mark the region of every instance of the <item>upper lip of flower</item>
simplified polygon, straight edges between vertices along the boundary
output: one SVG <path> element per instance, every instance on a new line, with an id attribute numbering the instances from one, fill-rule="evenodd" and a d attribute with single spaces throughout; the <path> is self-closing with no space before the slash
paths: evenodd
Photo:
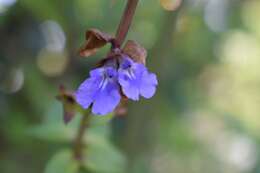
<path id="1" fill-rule="evenodd" d="M 104 90 L 108 83 L 110 82 L 114 82 L 115 79 L 114 79 L 116 75 L 113 68 L 112 67 L 108 67 L 104 69 L 102 73 L 103 73 L 102 76 L 101 82 L 100 83 L 98 87 L 99 89 Z"/>
<path id="2" fill-rule="evenodd" d="M 128 56 L 123 56 L 120 63 L 120 68 L 125 69 L 131 68 L 133 64 L 133 63 Z"/>

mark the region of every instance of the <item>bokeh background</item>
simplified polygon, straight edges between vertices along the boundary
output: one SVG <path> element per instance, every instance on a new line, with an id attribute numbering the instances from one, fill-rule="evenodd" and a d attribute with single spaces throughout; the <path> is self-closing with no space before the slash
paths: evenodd
<path id="1" fill-rule="evenodd" d="M 140 42 L 148 51 L 147 67 L 158 75 L 159 83 L 157 93 L 152 99 L 129 103 L 128 116 L 111 119 L 111 115 L 106 117 L 94 117 L 86 137 L 88 145 L 86 154 L 89 158 L 81 172 L 117 173 L 204 173 L 260 173 L 260 21 L 260 0 L 187 0 L 178 5 L 182 0 L 140 0 L 133 24 L 127 38 Z M 111 34 L 115 33 L 125 4 L 125 0 L 0 0 L 0 173 L 78 173 L 76 163 L 70 158 L 70 152 L 80 116 L 79 114 L 69 125 L 65 126 L 62 121 L 62 105 L 55 99 L 60 84 L 64 84 L 68 89 L 75 90 L 88 75 L 89 70 L 106 55 L 109 47 L 102 48 L 96 55 L 89 58 L 80 58 L 76 53 L 84 41 L 85 30 L 94 27 Z"/>

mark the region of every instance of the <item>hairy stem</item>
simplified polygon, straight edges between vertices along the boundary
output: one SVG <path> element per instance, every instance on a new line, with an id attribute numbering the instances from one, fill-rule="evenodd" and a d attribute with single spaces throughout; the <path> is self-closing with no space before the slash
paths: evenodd
<path id="1" fill-rule="evenodd" d="M 117 30 L 116 39 L 118 46 L 120 47 L 124 41 L 126 37 L 134 16 L 137 5 L 139 0 L 128 0 L 122 17 L 119 25 Z"/>
<path id="2" fill-rule="evenodd" d="M 83 116 L 82 114 L 82 117 L 79 128 L 77 134 L 77 135 L 74 142 L 75 142 L 74 145 L 74 155 L 75 159 L 80 160 L 78 161 L 82 160 L 84 144 L 84 135 L 88 126 L 90 115 L 89 111 L 88 110 Z"/>

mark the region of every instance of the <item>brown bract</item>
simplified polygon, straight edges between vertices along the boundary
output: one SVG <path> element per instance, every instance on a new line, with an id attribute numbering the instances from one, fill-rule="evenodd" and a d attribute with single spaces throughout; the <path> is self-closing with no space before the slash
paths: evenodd
<path id="1" fill-rule="evenodd" d="M 145 64 L 147 55 L 147 52 L 145 48 L 144 48 L 139 44 L 135 41 L 131 40 L 128 40 L 123 49 L 123 53 L 125 53 L 126 54 L 136 62 L 137 62 Z"/>
<path id="2" fill-rule="evenodd" d="M 98 49 L 104 46 L 108 43 L 112 41 L 113 39 L 113 37 L 106 33 L 104 33 L 100 31 L 97 29 L 91 29 L 86 32 L 86 41 L 84 45 L 82 47 L 79 52 L 80 56 L 82 56 L 87 57 L 92 55 L 96 53 Z"/>
<path id="3" fill-rule="evenodd" d="M 59 90 L 59 94 L 56 98 L 60 101 L 62 102 L 63 106 L 63 119 L 65 123 L 66 124 L 70 122 L 72 120 L 76 113 L 76 105 L 77 105 L 76 101 L 72 92 L 66 90 L 64 86 L 60 86 Z"/>

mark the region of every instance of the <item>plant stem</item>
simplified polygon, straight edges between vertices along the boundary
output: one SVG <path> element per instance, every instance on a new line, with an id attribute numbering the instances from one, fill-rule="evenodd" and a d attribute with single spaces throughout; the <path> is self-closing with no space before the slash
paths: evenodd
<path id="1" fill-rule="evenodd" d="M 121 46 L 125 39 L 131 24 L 132 23 L 133 17 L 135 13 L 136 8 L 139 0 L 128 0 L 127 4 L 125 8 L 124 12 L 119 25 L 117 30 L 116 39 L 117 43 L 119 47 Z"/>
<path id="2" fill-rule="evenodd" d="M 88 126 L 88 122 L 89 122 L 90 115 L 89 111 L 85 111 L 87 112 L 83 115 L 82 116 L 81 123 L 80 121 L 80 126 L 78 130 L 77 135 L 75 139 L 74 148 L 74 155 L 75 159 L 81 161 L 82 159 L 84 144 L 84 135 Z"/>
<path id="3" fill-rule="evenodd" d="M 137 5 L 139 0 L 128 0 L 124 12 L 117 30 L 116 39 L 116 43 L 120 48 L 124 41 L 128 32 L 134 16 Z M 86 130 L 88 126 L 89 118 L 89 112 L 87 111 L 82 117 L 80 124 L 80 126 L 78 130 L 77 135 L 74 142 L 74 156 L 77 160 L 81 161 L 83 156 L 84 140 L 84 135 Z"/>

